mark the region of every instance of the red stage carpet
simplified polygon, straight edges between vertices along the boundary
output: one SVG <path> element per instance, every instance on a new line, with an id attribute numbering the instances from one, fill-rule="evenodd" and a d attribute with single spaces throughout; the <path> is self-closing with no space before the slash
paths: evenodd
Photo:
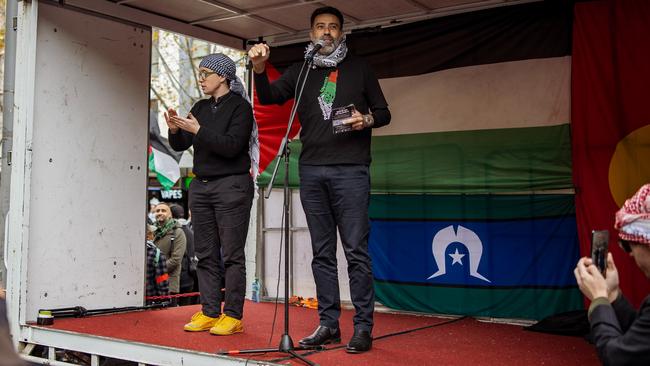
<path id="1" fill-rule="evenodd" d="M 322 365 L 555 365 L 592 365 L 599 364 L 594 348 L 581 338 L 550 335 L 525 331 L 518 326 L 480 322 L 470 318 L 454 321 L 433 317 L 376 313 L 373 336 L 377 338 L 392 333 L 438 324 L 434 327 L 375 340 L 372 352 L 358 355 L 348 355 L 343 348 L 310 354 L 309 359 Z M 140 342 L 212 353 L 222 350 L 277 347 L 283 326 L 282 305 L 278 305 L 278 313 L 273 340 L 269 344 L 274 308 L 272 303 L 255 303 L 247 301 L 245 306 L 244 333 L 226 337 L 213 336 L 207 333 L 189 333 L 182 330 L 183 325 L 200 306 L 193 306 L 74 319 L 56 319 L 53 328 Z M 300 338 L 310 333 L 317 324 L 318 319 L 316 310 L 292 307 L 290 311 L 291 335 L 296 345 Z M 341 320 L 343 345 L 348 341 L 352 333 L 352 311 L 344 311 Z M 295 361 L 279 360 L 284 354 L 271 353 L 264 355 L 252 355 L 254 359 L 295 365 L 302 364 Z"/>

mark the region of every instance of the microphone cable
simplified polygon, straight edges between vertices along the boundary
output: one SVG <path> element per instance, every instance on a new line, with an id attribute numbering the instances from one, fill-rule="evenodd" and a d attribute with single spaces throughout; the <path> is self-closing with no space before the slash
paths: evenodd
<path id="1" fill-rule="evenodd" d="M 406 334 L 414 332 L 451 324 L 456 323 L 469 317 L 467 316 L 463 316 L 458 318 L 457 318 L 433 324 L 416 328 L 391 333 L 383 335 L 377 337 L 373 337 L 373 342 L 379 340 L 392 337 Z M 324 347 L 320 349 L 313 350 L 300 354 L 302 356 L 307 356 L 323 352 L 341 349 L 347 346 L 342 344 L 338 346 L 332 347 Z M 292 359 L 294 357 L 284 357 L 267 361 L 273 363 L 280 362 Z"/>

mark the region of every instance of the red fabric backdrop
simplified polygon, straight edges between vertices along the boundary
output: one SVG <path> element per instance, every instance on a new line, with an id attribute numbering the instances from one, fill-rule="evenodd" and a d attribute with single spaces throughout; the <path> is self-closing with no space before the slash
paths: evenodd
<path id="1" fill-rule="evenodd" d="M 650 182 L 649 156 L 650 100 L 650 0 L 614 0 L 577 3 L 575 9 L 572 61 L 572 125 L 574 182 L 576 189 L 576 210 L 581 250 L 583 255 L 588 255 L 590 248 L 590 233 L 592 229 L 610 229 L 610 248 L 619 269 L 622 291 L 637 306 L 650 291 L 650 281 L 644 277 L 631 258 L 618 248 L 616 234 L 613 228 L 614 214 L 622 202 L 623 197 L 630 197 L 643 183 Z"/>
<path id="2" fill-rule="evenodd" d="M 275 105 L 269 105 L 265 106 L 260 104 L 256 93 L 254 93 L 254 114 L 258 125 L 260 146 L 260 166 L 259 173 L 263 172 L 276 156 L 277 151 L 286 131 L 291 109 L 293 105 L 293 99 L 281 106 Z M 279 78 L 280 74 L 271 64 L 267 62 L 266 69 L 269 80 L 273 81 Z M 291 138 L 295 137 L 298 133 L 300 129 L 300 124 L 296 115 L 292 125 Z"/>

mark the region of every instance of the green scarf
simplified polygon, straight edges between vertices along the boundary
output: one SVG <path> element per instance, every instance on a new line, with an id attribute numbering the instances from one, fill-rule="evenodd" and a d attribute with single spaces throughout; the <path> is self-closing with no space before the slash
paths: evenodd
<path id="1" fill-rule="evenodd" d="M 155 241 L 156 241 L 164 237 L 168 232 L 176 227 L 177 222 L 175 219 L 171 218 L 169 220 L 165 222 L 162 226 L 157 222 L 156 223 L 156 229 L 154 233 L 155 237 Z"/>

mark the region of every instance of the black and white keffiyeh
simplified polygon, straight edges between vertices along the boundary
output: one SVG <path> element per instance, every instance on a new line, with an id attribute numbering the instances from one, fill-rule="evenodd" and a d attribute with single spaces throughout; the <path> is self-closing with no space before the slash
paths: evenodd
<path id="1" fill-rule="evenodd" d="M 343 35 L 338 46 L 331 54 L 327 55 L 322 55 L 318 52 L 313 58 L 313 65 L 320 67 L 335 67 L 346 57 L 348 49 L 347 47 L 345 34 Z M 314 46 L 313 42 L 310 42 L 307 46 L 305 52 L 305 59 L 307 56 L 313 50 Z"/>
<path id="2" fill-rule="evenodd" d="M 221 53 L 216 53 L 205 56 L 200 63 L 198 67 L 203 67 L 211 70 L 230 81 L 230 91 L 241 96 L 252 105 L 250 98 L 247 93 L 242 82 L 236 74 L 236 69 L 235 62 L 227 56 Z M 249 154 L 251 161 L 251 168 L 254 181 L 257 182 L 257 177 L 259 172 L 260 149 L 257 122 L 254 120 L 253 128 L 249 142 Z"/>

